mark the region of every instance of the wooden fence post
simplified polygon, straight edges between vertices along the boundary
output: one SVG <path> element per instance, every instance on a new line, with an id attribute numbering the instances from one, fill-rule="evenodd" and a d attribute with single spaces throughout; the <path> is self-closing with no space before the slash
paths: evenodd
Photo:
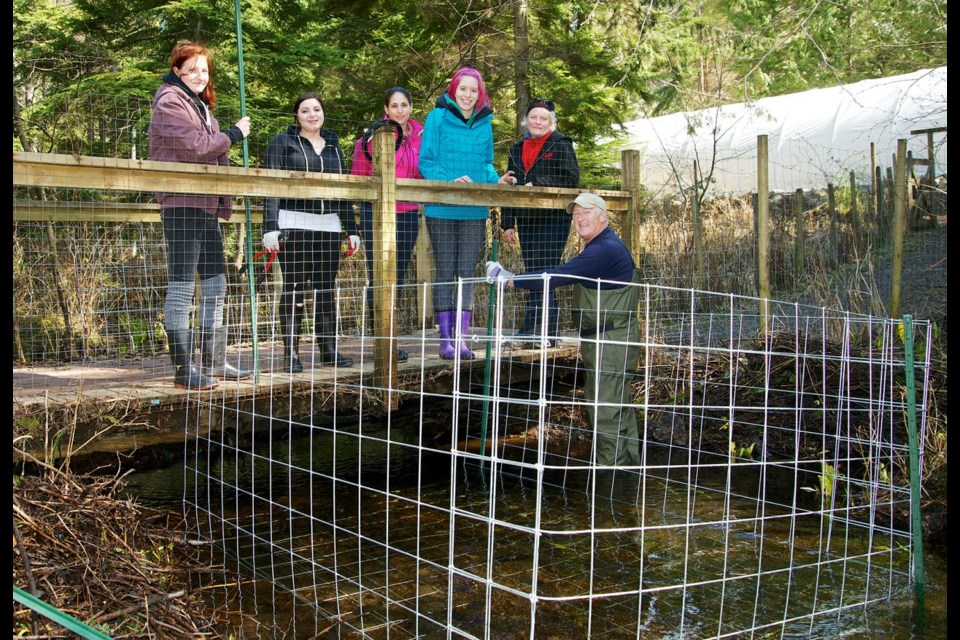
<path id="1" fill-rule="evenodd" d="M 915 163 L 912 151 L 908 150 L 905 165 L 905 179 L 907 183 L 906 199 L 905 204 L 905 228 L 910 229 L 916 229 L 915 223 L 918 217 L 918 213 L 916 207 L 917 202 L 914 196 L 913 188 L 916 183 L 914 167 Z"/>
<path id="2" fill-rule="evenodd" d="M 876 142 L 870 142 L 870 189 L 866 204 L 866 216 L 871 219 L 876 227 L 875 204 L 875 199 L 877 180 L 874 170 L 876 163 Z"/>
<path id="3" fill-rule="evenodd" d="M 834 185 L 829 182 L 827 186 L 828 194 L 829 234 L 829 251 L 831 264 L 836 264 L 840 261 L 838 254 L 837 219 L 835 192 Z"/>
<path id="4" fill-rule="evenodd" d="M 418 325 L 422 328 L 426 325 L 429 318 L 432 326 L 433 310 L 430 286 L 434 279 L 434 266 L 432 250 L 424 213 L 422 205 L 418 213 L 419 218 L 417 239 L 414 249 L 416 261 L 417 303 L 417 313 Z"/>
<path id="5" fill-rule="evenodd" d="M 878 243 L 883 245 L 887 240 L 887 218 L 885 214 L 885 209 L 883 205 L 884 195 L 884 186 L 882 178 L 882 167 L 875 165 L 874 168 L 876 187 L 876 223 L 878 231 Z"/>
<path id="6" fill-rule="evenodd" d="M 760 300 L 760 307 L 759 311 L 761 332 L 766 335 L 769 325 L 769 301 L 770 297 L 769 258 L 769 164 L 768 135 L 758 135 L 757 140 L 758 179 L 757 218 L 757 248 L 758 296 Z"/>
<path id="7" fill-rule="evenodd" d="M 698 166 L 698 162 L 694 160 L 693 168 L 692 224 L 693 228 L 693 243 L 696 271 L 696 288 L 701 290 L 705 288 L 702 243 L 702 234 L 700 214 L 699 191 L 700 178 Z"/>
<path id="8" fill-rule="evenodd" d="M 630 201 L 621 224 L 622 232 L 622 239 L 633 257 L 637 267 L 641 267 L 640 240 L 639 236 L 640 228 L 640 195 L 641 187 L 639 175 L 640 169 L 640 150 L 628 149 L 622 151 L 621 157 L 622 189 L 630 194 Z"/>
<path id="9" fill-rule="evenodd" d="M 907 196 L 907 186 L 906 163 L 907 143 L 906 139 L 898 139 L 895 167 L 895 188 L 893 192 L 894 209 L 893 222 L 893 249 L 891 274 L 890 317 L 897 319 L 900 315 L 900 304 L 905 223 L 905 215 Z"/>
<path id="10" fill-rule="evenodd" d="M 388 127 L 381 127 L 373 136 L 373 159 L 372 176 L 377 182 L 377 197 L 373 204 L 373 234 L 376 251 L 373 257 L 374 315 L 374 384 L 383 391 L 389 410 L 399 407 L 399 395 L 390 392 L 398 386 L 398 364 L 396 354 L 396 334 L 395 317 L 397 288 L 396 259 L 396 214 L 395 131 Z"/>
<path id="11" fill-rule="evenodd" d="M 756 267 L 759 263 L 759 223 L 758 200 L 758 193 L 755 192 L 751 194 L 751 200 L 753 215 L 754 247 L 755 252 L 755 271 L 754 281 L 755 291 L 759 292 L 760 288 L 759 273 L 759 268 Z"/>
<path id="12" fill-rule="evenodd" d="M 895 203 L 896 195 L 894 173 L 894 167 L 897 161 L 895 153 L 892 158 L 893 165 L 886 168 L 885 189 L 887 193 L 886 203 L 886 214 L 888 221 L 888 226 L 892 225 L 894 214 Z"/>
<path id="13" fill-rule="evenodd" d="M 857 188 L 855 172 L 851 170 L 849 179 L 850 189 L 850 220 L 853 230 L 854 246 L 858 255 L 860 250 L 863 245 L 861 234 L 861 228 L 858 210 L 857 199 Z"/>

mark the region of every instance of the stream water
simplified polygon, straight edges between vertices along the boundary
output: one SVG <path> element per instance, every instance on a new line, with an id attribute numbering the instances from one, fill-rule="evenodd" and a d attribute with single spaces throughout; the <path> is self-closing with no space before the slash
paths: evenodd
<path id="1" fill-rule="evenodd" d="M 224 565 L 245 576 L 239 585 L 229 573 L 190 577 L 223 615 L 223 638 L 547 638 L 775 638 L 946 639 L 946 559 L 929 553 L 925 558 L 925 588 L 921 604 L 898 568 L 878 572 L 892 587 L 874 584 L 856 558 L 871 544 L 866 535 L 846 528 L 835 543 L 844 545 L 840 560 L 805 564 L 802 555 L 822 553 L 822 518 L 776 518 L 772 508 L 758 521 L 756 501 L 731 500 L 721 492 L 697 491 L 695 521 L 743 524 L 690 526 L 690 485 L 661 475 L 600 489 L 583 475 L 546 471 L 541 483 L 451 456 L 449 451 L 411 446 L 403 429 L 364 425 L 363 434 L 318 430 L 250 445 L 249 455 L 210 456 L 198 475 L 181 462 L 128 476 L 128 491 L 144 505 L 172 509 L 200 500 L 229 525 L 218 528 Z M 195 478 L 209 475 L 246 489 L 207 497 Z M 814 597 L 825 614 L 791 620 L 793 603 Z M 755 496 L 756 485 L 744 477 L 731 493 Z M 763 578 L 731 580 L 763 566 Z M 490 526 L 487 517 L 492 511 L 505 526 Z M 859 598 L 869 603 L 848 609 L 843 604 Z M 484 579 L 492 574 L 500 588 L 490 589 Z M 536 584 L 536 607 L 530 601 L 531 584 Z M 331 615 L 341 615 L 344 624 L 332 623 Z"/>

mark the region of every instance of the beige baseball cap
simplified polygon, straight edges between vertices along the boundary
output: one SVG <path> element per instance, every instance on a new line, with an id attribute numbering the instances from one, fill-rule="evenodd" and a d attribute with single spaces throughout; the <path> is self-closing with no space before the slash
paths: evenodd
<path id="1" fill-rule="evenodd" d="M 579 205 L 584 208 L 597 208 L 606 212 L 607 208 L 605 201 L 601 197 L 594 194 L 585 192 L 577 196 L 576 199 L 570 202 L 566 206 L 566 211 L 568 214 L 572 214 L 575 205 Z"/>

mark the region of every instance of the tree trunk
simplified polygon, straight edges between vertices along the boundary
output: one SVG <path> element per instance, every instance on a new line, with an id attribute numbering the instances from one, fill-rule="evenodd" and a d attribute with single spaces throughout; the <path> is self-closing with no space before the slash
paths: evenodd
<path id="1" fill-rule="evenodd" d="M 514 16 L 515 70 L 516 119 L 518 131 L 522 128 L 521 124 L 526 114 L 526 107 L 530 100 L 529 73 L 528 9 L 527 0 L 516 0 Z"/>

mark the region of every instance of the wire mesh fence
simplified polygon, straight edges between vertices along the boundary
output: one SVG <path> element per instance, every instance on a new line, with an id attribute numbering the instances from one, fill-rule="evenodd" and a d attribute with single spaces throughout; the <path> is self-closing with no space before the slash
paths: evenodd
<path id="1" fill-rule="evenodd" d="M 366 637 L 489 637 L 490 630 L 518 637 L 670 636 L 719 638 L 757 632 L 779 637 L 837 637 L 856 610 L 908 588 L 912 573 L 909 418 L 917 415 L 920 442 L 925 429 L 930 323 L 916 323 L 916 343 L 904 342 L 902 323 L 792 304 L 773 304 L 768 332 L 760 331 L 755 299 L 639 284 L 638 339 L 599 338 L 605 349 L 635 349 L 638 365 L 619 371 L 630 391 L 622 402 L 590 393 L 589 362 L 548 360 L 521 363 L 504 322 L 504 297 L 496 298 L 492 333 L 476 332 L 477 350 L 491 354 L 493 376 L 482 381 L 455 368 L 452 393 L 439 394 L 425 368 L 406 392 L 402 411 L 386 421 L 348 400 L 306 416 L 275 410 L 267 402 L 241 418 L 209 395 L 194 394 L 186 430 L 197 445 L 188 459 L 186 505 L 199 537 L 214 541 L 235 569 L 268 578 L 350 632 Z M 623 412 L 615 446 L 638 452 L 635 462 L 612 466 L 600 462 L 605 408 Z M 314 378 L 315 392 L 341 398 L 383 393 L 369 378 L 349 382 Z M 599 334 L 577 326 L 554 337 L 583 353 Z"/>

